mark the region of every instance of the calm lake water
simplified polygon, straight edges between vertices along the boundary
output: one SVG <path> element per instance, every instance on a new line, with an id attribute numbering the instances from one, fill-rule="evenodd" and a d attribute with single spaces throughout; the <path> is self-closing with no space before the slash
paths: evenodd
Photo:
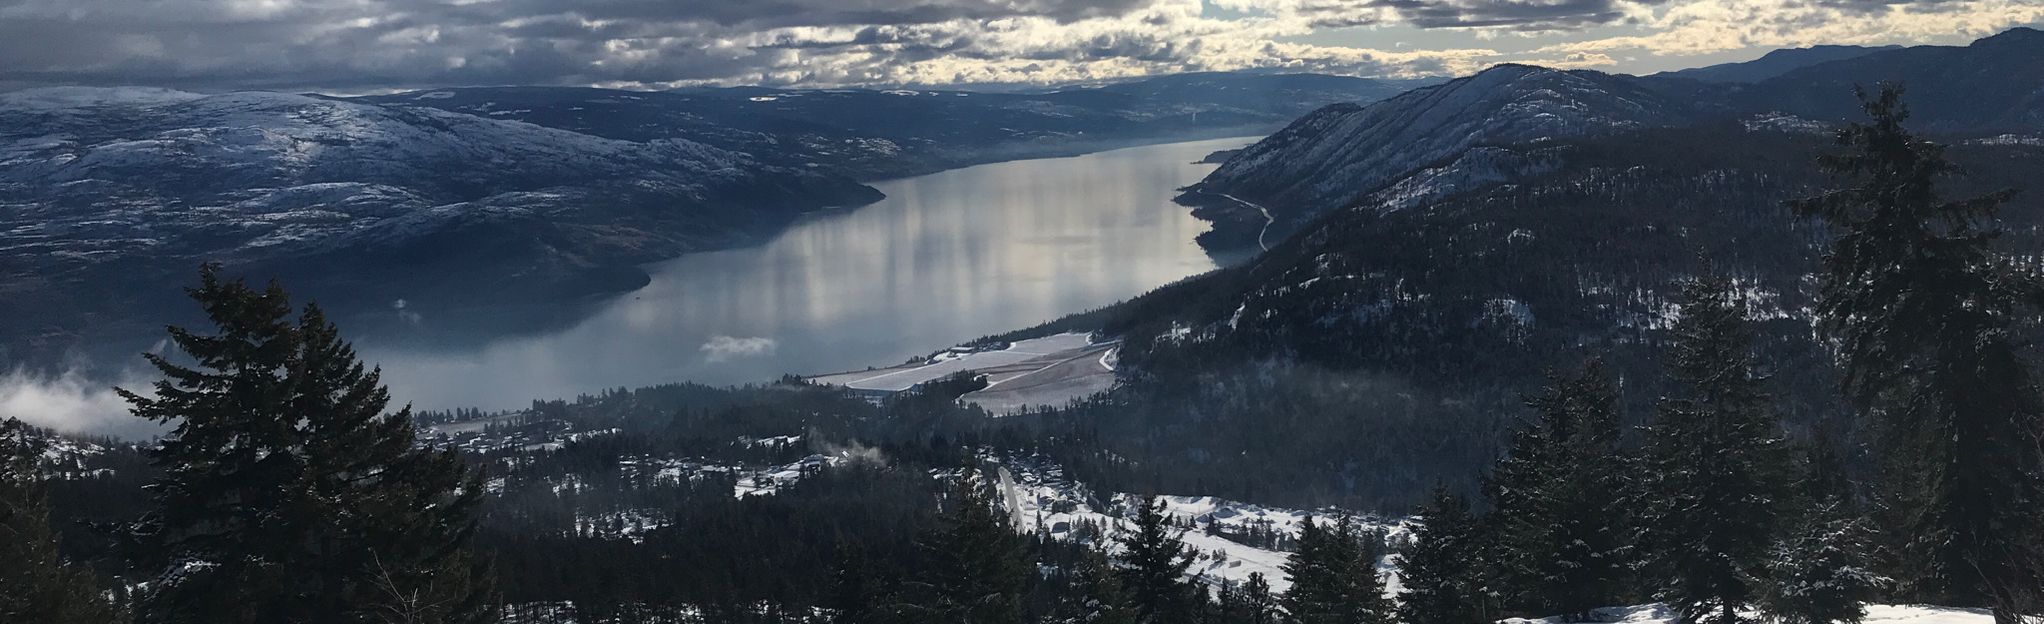
<path id="1" fill-rule="evenodd" d="M 871 206 L 809 218 L 759 247 L 691 255 L 650 266 L 651 285 L 621 297 L 573 327 L 546 335 L 505 339 L 466 351 L 414 351 L 391 345 L 361 344 L 364 358 L 382 365 L 396 400 L 425 408 L 475 406 L 493 409 L 526 406 L 531 399 L 565 397 L 606 388 L 683 381 L 728 384 L 771 380 L 785 373 L 810 374 L 888 365 L 984 335 L 1006 332 L 1118 301 L 1216 266 L 1193 239 L 1209 227 L 1170 201 L 1176 189 L 1199 180 L 1216 165 L 1191 164 L 1211 152 L 1246 145 L 1251 139 L 1225 139 L 1132 148 L 1077 157 L 996 163 L 874 185 L 889 197 Z"/>

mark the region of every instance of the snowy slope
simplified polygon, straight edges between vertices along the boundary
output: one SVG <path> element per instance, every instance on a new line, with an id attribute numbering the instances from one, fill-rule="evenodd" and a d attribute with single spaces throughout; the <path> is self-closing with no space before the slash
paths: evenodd
<path id="1" fill-rule="evenodd" d="M 1716 82 L 1698 81 L 1680 73 L 1644 77 L 1507 65 L 1368 105 L 1338 104 L 1318 110 L 1234 156 L 1180 198 L 1223 228 L 1261 227 L 1263 221 L 1232 207 L 1240 202 L 1263 207 L 1277 217 L 1279 234 L 1292 230 L 1308 216 L 1363 203 L 1360 198 L 1394 184 L 1414 187 L 1400 193 L 1411 199 L 1384 204 L 1401 209 L 1435 195 L 1420 191 L 1429 181 L 1405 179 L 1461 169 L 1463 154 L 1473 149 L 1503 147 L 1748 118 L 1787 131 L 1803 131 L 1858 118 L 1861 111 L 1852 88 L 1894 80 L 1908 85 L 1913 127 L 1961 134 L 2030 132 L 2044 126 L 2044 67 L 2034 60 L 2044 53 L 2044 30 L 2017 28 L 1962 46 L 1923 46 L 1889 49 L 1834 48 L 1781 51 L 1740 67 L 1758 72 L 1746 78 Z M 1507 169 L 1477 167 L 1475 177 L 1508 180 L 1525 176 Z M 1215 241 L 1241 240 L 1241 235 L 1212 236 Z"/>
<path id="2" fill-rule="evenodd" d="M 121 228 L 93 232 L 165 245 L 163 230 L 202 229 L 198 236 L 221 239 L 190 251 L 235 251 L 276 245 L 280 234 L 302 240 L 322 240 L 436 206 L 482 201 L 516 192 L 566 192 L 615 186 L 685 204 L 734 199 L 761 186 L 813 186 L 817 192 L 801 208 L 872 197 L 844 182 L 804 172 L 762 168 L 751 157 L 682 139 L 631 142 L 430 109 L 383 106 L 280 93 L 252 92 L 207 96 L 148 90 L 63 88 L 12 93 L 0 99 L 0 199 L 38 203 L 45 231 L 65 230 L 118 217 Z M 114 215 L 86 208 L 110 204 L 128 208 Z M 76 244 L 76 237 L 47 236 L 50 245 Z M 563 213 L 590 210 L 585 206 L 549 206 Z"/>
<path id="3" fill-rule="evenodd" d="M 756 240 L 807 211 L 874 202 L 880 193 L 839 175 L 763 164 L 756 157 L 677 137 L 632 141 L 428 108 L 266 92 L 205 95 L 155 89 L 56 88 L 0 94 L 0 294 L 0 317 L 23 318 L 6 302 L 39 301 L 43 326 L 4 325 L 0 337 L 61 334 L 128 319 L 123 312 L 171 303 L 197 263 L 212 260 L 283 278 L 337 310 L 385 308 L 398 298 L 411 304 L 516 302 L 633 287 L 639 263 Z"/>
<path id="4" fill-rule="evenodd" d="M 1404 91 L 1405 83 L 1326 75 L 1203 73 L 1175 75 L 1106 85 L 1041 92 L 996 93 L 941 90 L 694 88 L 664 92 L 552 87 L 500 87 L 448 89 L 363 97 L 365 102 L 427 106 L 496 119 L 517 120 L 599 136 L 640 141 L 680 134 L 712 145 L 752 154 L 769 164 L 818 167 L 864 179 L 889 179 L 954 167 L 1015 158 L 1067 155 L 1101 148 L 1189 136 L 1240 135 L 1267 132 L 1317 107 L 1336 102 L 1373 101 Z"/>
<path id="5" fill-rule="evenodd" d="M 1306 116 L 1279 133 L 1245 149 L 1192 188 L 1188 196 L 1226 194 L 1265 206 L 1282 218 L 1296 218 L 1350 205 L 1360 195 L 1414 171 L 1447 161 L 1476 146 L 1508 144 L 1680 123 L 1697 114 L 1692 104 L 1655 89 L 1641 79 L 1582 71 L 1569 72 L 1522 65 L 1505 65 L 1441 85 L 1420 89 L 1368 106 L 1336 104 Z"/>
<path id="6" fill-rule="evenodd" d="M 1256 534 L 1273 534 L 1286 541 L 1295 539 L 1303 523 L 1310 517 L 1317 523 L 1329 523 L 1345 515 L 1364 530 L 1382 530 L 1393 544 L 1409 536 L 1408 522 L 1329 508 L 1311 511 L 1260 506 L 1207 496 L 1164 495 L 1167 514 L 1175 521 L 1194 525 L 1180 538 L 1197 556 L 1187 575 L 1210 585 L 1245 582 L 1251 574 L 1263 574 L 1273 592 L 1281 593 L 1292 585 L 1283 567 L 1290 554 L 1276 544 L 1258 545 Z M 1036 457 L 999 460 L 999 490 L 1016 529 L 1062 540 L 1108 540 L 1133 526 L 1129 519 L 1144 499 L 1127 493 L 1096 493 L 1084 484 L 1065 478 L 1061 467 Z M 1395 595 L 1400 590 L 1393 565 L 1393 556 L 1379 562 L 1379 572 L 1387 577 L 1387 592 Z M 1103 528 L 1105 535 L 1091 535 L 1091 527 Z"/>

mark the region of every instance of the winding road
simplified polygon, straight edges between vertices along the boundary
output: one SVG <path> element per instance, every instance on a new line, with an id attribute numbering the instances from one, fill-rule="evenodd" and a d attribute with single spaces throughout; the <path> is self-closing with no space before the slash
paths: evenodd
<path id="1" fill-rule="evenodd" d="M 1274 223 L 1274 218 L 1266 207 L 1225 193 L 1214 193 L 1214 194 L 1250 207 L 1256 208 L 1266 220 L 1266 224 L 1259 233 L 1258 241 L 1260 248 L 1264 251 L 1269 251 L 1269 247 L 1266 241 L 1268 230 Z"/>

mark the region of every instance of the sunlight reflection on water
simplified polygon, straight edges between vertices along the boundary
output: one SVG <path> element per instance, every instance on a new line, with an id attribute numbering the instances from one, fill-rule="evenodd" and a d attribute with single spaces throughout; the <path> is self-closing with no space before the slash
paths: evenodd
<path id="1" fill-rule="evenodd" d="M 772 380 L 784 373 L 816 373 L 887 365 L 973 338 L 1020 328 L 1117 301 L 1216 266 L 1193 240 L 1209 227 L 1169 200 L 1178 188 L 1196 181 L 1215 165 L 1191 164 L 1213 151 L 1246 145 L 1250 139 L 1225 139 L 1133 148 L 1077 157 L 1000 163 L 875 184 L 888 198 L 871 206 L 808 218 L 762 246 L 690 255 L 651 266 L 652 284 L 625 295 L 570 328 L 543 335 L 504 339 L 464 351 L 415 351 L 391 345 L 362 344 L 365 359 L 381 364 L 395 399 L 424 408 L 471 406 L 498 409 L 605 388 L 685 381 L 725 384 Z"/>

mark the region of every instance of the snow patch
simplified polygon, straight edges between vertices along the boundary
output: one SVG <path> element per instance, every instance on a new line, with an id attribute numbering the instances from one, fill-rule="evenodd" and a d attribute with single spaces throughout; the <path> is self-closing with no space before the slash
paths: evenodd
<path id="1" fill-rule="evenodd" d="M 1162 496 L 1166 514 L 1181 525 L 1189 521 L 1193 527 L 1181 539 L 1195 555 L 1195 562 L 1187 571 L 1188 577 L 1212 585 L 1246 582 L 1251 574 L 1261 574 L 1277 594 L 1291 587 L 1283 567 L 1290 555 L 1286 550 L 1308 518 L 1323 524 L 1345 517 L 1365 531 L 1383 531 L 1390 543 L 1409 539 L 1410 522 L 1400 519 L 1389 519 L 1337 509 L 1299 510 L 1248 504 L 1210 496 Z M 1051 539 L 1112 543 L 1115 536 L 1133 526 L 1129 518 L 1144 498 L 1126 493 L 1095 493 L 1085 484 L 1065 478 L 1063 468 L 1039 457 L 998 460 L 998 483 L 1002 503 L 1017 530 L 1041 534 Z M 1387 581 L 1387 593 L 1393 595 L 1401 590 L 1390 555 L 1377 566 Z"/>
<path id="2" fill-rule="evenodd" d="M 1923 605 L 1866 605 L 1866 616 L 1860 624 L 1990 624 L 1995 620 L 1987 610 Z M 1660 604 L 1600 608 L 1592 611 L 1588 622 L 1612 624 L 1676 624 L 1678 617 L 1673 611 Z M 1578 621 L 1557 616 L 1542 618 L 1512 618 L 1501 620 L 1499 624 L 1567 624 Z M 1748 611 L 1741 614 L 1751 621 L 1765 621 L 1758 612 Z"/>

